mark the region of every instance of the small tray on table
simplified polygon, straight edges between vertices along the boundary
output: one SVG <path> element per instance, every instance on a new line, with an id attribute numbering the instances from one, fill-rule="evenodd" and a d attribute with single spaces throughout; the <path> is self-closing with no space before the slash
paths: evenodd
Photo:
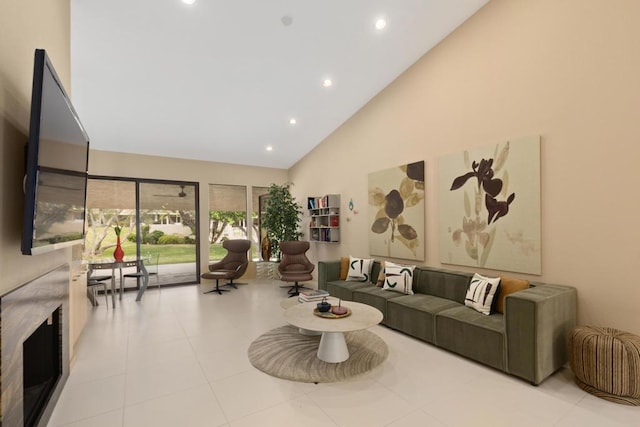
<path id="1" fill-rule="evenodd" d="M 330 310 L 326 312 L 321 312 L 316 308 L 313 310 L 313 314 L 319 317 L 331 319 L 337 319 L 347 317 L 351 315 L 352 314 L 351 310 L 347 307 L 345 307 L 347 311 L 345 314 L 338 315 L 334 314 Z"/>

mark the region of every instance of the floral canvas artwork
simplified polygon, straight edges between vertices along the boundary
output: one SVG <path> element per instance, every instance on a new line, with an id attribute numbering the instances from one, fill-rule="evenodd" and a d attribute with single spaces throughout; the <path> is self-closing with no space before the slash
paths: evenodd
<path id="1" fill-rule="evenodd" d="M 425 189 L 424 176 L 424 160 L 376 172 L 370 173 L 368 181 L 369 201 L 369 242 L 370 254 L 380 256 L 414 260 L 424 260 L 424 244 L 425 214 L 424 193 Z"/>
<path id="2" fill-rule="evenodd" d="M 440 257 L 441 263 L 462 265 L 541 275 L 540 222 L 540 137 L 536 136 L 466 151 L 439 158 L 439 221 Z"/>

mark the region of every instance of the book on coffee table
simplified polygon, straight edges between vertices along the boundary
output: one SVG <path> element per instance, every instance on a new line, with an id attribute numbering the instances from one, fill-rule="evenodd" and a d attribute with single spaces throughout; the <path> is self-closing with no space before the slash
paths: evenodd
<path id="1" fill-rule="evenodd" d="M 305 291 L 300 291 L 298 299 L 302 302 L 320 301 L 325 297 L 329 297 L 329 293 L 324 290 L 307 290 Z"/>

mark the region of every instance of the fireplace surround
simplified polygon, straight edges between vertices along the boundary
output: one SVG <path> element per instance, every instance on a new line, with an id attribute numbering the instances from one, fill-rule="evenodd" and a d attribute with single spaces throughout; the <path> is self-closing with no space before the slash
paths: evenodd
<path id="1" fill-rule="evenodd" d="M 65 264 L 23 285 L 0 297 L 0 318 L 1 338 L 0 365 L 1 377 L 0 426 L 46 426 L 69 374 L 69 266 Z M 35 408 L 38 412 L 30 415 L 25 413 L 25 408 Z"/>

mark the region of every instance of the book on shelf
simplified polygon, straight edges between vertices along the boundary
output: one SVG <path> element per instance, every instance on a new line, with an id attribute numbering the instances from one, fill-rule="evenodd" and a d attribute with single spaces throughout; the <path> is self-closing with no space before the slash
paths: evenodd
<path id="1" fill-rule="evenodd" d="M 314 210 L 318 209 L 335 208 L 333 213 L 337 213 L 337 210 L 340 206 L 340 202 L 339 195 L 327 195 L 320 197 L 307 197 L 307 209 Z"/>
<path id="2" fill-rule="evenodd" d="M 298 298 L 300 302 L 306 302 L 317 301 L 321 300 L 325 297 L 329 296 L 328 292 L 324 290 L 307 290 L 305 291 L 300 291 Z"/>

